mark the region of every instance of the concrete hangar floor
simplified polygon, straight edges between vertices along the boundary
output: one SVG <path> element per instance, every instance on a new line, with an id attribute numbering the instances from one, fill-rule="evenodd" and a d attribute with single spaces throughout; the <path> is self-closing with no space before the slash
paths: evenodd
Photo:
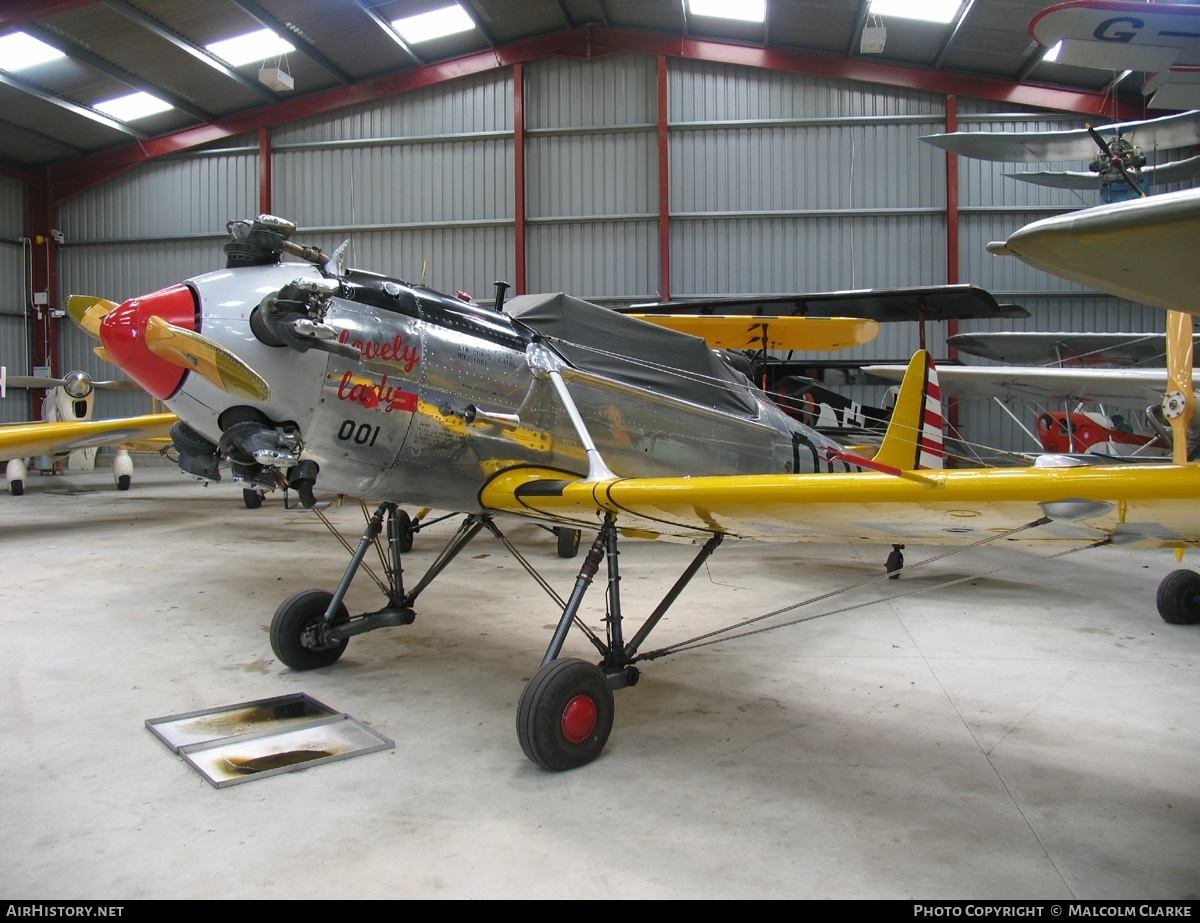
<path id="1" fill-rule="evenodd" d="M 1200 629 L 1165 625 L 1153 610 L 1156 584 L 1176 563 L 1169 553 L 1107 548 L 1049 560 L 652 662 L 637 687 L 616 692 L 616 723 L 606 751 L 590 766 L 557 775 L 538 769 L 524 757 L 513 730 L 516 702 L 549 641 L 554 605 L 492 537 L 481 536 L 419 600 L 416 624 L 357 636 L 334 667 L 296 673 L 274 660 L 267 629 L 278 602 L 297 588 L 335 588 L 348 556 L 310 512 L 286 512 L 278 496 L 249 511 L 235 487 L 203 487 L 168 468 L 139 466 L 131 491 L 118 493 L 105 470 L 29 480 L 24 497 L 0 496 L 0 554 L 4 563 L 0 793 L 0 892 L 11 899 L 260 898 L 878 898 L 1195 899 L 1200 893 Z M 360 722 L 395 747 L 217 788 L 146 726 L 147 720 L 301 693 Z M 712 557 L 652 639 L 661 645 L 861 579 L 881 569 L 886 548 L 732 544 Z M 692 555 L 686 547 L 626 541 L 621 558 L 626 617 L 644 616 Z M 1008 547 L 952 557 L 905 577 L 855 590 L 854 603 L 1028 561 L 1032 553 Z M 581 561 L 557 558 L 554 536 L 529 523 L 511 522 L 505 532 L 565 596 Z M 405 571 L 414 580 L 455 526 L 448 522 L 419 533 Z M 378 590 L 361 575 L 347 597 L 352 613 L 380 607 Z M 328 510 L 353 543 L 363 530 L 358 506 Z M 585 606 L 593 628 L 603 616 L 602 578 Z M 590 659 L 591 651 L 573 630 L 566 653 Z M 937 552 L 910 547 L 909 565 Z"/>

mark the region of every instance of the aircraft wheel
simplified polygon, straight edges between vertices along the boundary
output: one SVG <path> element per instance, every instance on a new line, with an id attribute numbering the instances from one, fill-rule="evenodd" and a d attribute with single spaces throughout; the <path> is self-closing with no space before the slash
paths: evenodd
<path id="1" fill-rule="evenodd" d="M 117 489 L 120 491 L 128 491 L 131 485 L 131 475 L 119 475 L 117 482 Z"/>
<path id="2" fill-rule="evenodd" d="M 554 529 L 557 539 L 557 553 L 560 558 L 573 558 L 577 556 L 581 535 L 580 530 L 558 527 Z"/>
<path id="3" fill-rule="evenodd" d="M 274 614 L 270 628 L 270 638 L 272 649 L 281 663 L 295 670 L 310 670 L 330 665 L 339 659 L 348 644 L 348 638 L 325 645 L 318 645 L 309 630 L 321 622 L 333 594 L 323 590 L 311 589 L 295 593 L 284 600 Z M 349 615 L 344 604 L 339 604 L 336 622 L 349 621 Z"/>
<path id="4" fill-rule="evenodd" d="M 24 492 L 24 480 L 16 479 L 11 481 L 10 482 L 10 493 L 14 496 L 21 496 Z"/>
<path id="5" fill-rule="evenodd" d="M 605 746 L 612 727 L 614 710 L 613 695 L 606 677 L 599 667 L 578 659 L 554 660 L 541 668 L 526 685 L 519 701 L 517 715 L 517 735 L 525 754 L 537 765 L 550 771 L 562 771 L 584 765 L 597 758 Z"/>
<path id="6" fill-rule="evenodd" d="M 405 510 L 397 510 L 396 515 L 396 522 L 400 532 L 400 540 L 399 545 L 401 553 L 406 553 L 412 550 L 414 538 L 411 516 Z"/>
<path id="7" fill-rule="evenodd" d="M 243 489 L 243 499 L 245 507 L 250 510 L 261 508 L 263 501 L 263 496 L 258 490 L 248 489 Z"/>
<path id="8" fill-rule="evenodd" d="M 1186 569 L 1179 569 L 1168 574 L 1160 583 L 1157 591 L 1156 602 L 1158 611 L 1163 620 L 1171 624 L 1200 624 L 1200 573 Z"/>
<path id="9" fill-rule="evenodd" d="M 903 545 L 894 545 L 885 562 L 885 567 L 890 579 L 899 579 L 899 571 L 904 567 L 904 557 L 902 551 Z"/>

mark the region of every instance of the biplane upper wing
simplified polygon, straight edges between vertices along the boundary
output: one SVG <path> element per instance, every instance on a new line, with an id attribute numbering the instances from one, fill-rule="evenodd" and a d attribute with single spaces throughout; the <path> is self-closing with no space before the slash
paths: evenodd
<path id="1" fill-rule="evenodd" d="M 996 255 L 1015 255 L 1027 264 L 1075 282 L 1154 307 L 1200 314 L 1200 262 L 1196 258 L 1195 241 L 1200 238 L 1200 189 L 1190 189 L 1080 210 L 1030 223 L 1012 234 L 1006 241 L 989 243 L 988 251 Z"/>
<path id="2" fill-rule="evenodd" d="M 925 320 L 1028 318 L 1029 313 L 1018 305 L 1000 305 L 991 293 L 975 285 L 957 284 L 952 285 L 886 289 L 855 290 L 815 293 L 726 296 L 635 305 L 620 309 L 621 313 L 682 315 L 801 316 L 812 318 L 860 318 L 881 322 L 907 322 Z"/>
<path id="3" fill-rule="evenodd" d="M 78 449 L 112 445 L 117 446 L 167 437 L 177 418 L 174 414 L 164 413 L 96 421 L 35 422 L 0 426 L 0 459 L 24 458 L 37 455 L 65 453 Z"/>

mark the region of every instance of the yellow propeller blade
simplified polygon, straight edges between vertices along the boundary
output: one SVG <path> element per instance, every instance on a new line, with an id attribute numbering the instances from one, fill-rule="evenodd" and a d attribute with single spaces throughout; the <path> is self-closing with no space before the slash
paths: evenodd
<path id="1" fill-rule="evenodd" d="M 113 364 L 115 364 L 107 350 L 104 346 L 97 346 L 92 349 L 94 354 L 104 361 Z"/>
<path id="2" fill-rule="evenodd" d="M 1168 312 L 1167 331 L 1168 393 L 1181 396 L 1175 399 L 1182 402 L 1177 415 L 1169 416 L 1173 439 L 1173 462 L 1179 465 L 1187 461 L 1187 438 L 1188 430 L 1196 409 L 1196 405 L 1192 381 L 1193 353 L 1193 319 L 1191 314 L 1173 310 Z"/>
<path id="3" fill-rule="evenodd" d="M 94 338 L 99 338 L 99 331 L 100 323 L 108 313 L 118 307 L 116 303 L 94 296 L 72 295 L 68 298 L 67 307 L 68 313 L 78 326 Z"/>
<path id="4" fill-rule="evenodd" d="M 145 343 L 151 352 L 171 363 L 195 372 L 217 388 L 232 395 L 262 402 L 269 400 L 270 390 L 268 383 L 249 366 L 222 346 L 199 334 L 173 325 L 158 316 L 152 316 L 146 326 Z"/>

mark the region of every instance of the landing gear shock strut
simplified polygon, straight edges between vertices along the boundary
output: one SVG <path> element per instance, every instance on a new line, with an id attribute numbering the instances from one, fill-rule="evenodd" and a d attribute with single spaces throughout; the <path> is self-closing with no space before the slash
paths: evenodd
<path id="1" fill-rule="evenodd" d="M 696 573 L 723 540 L 721 534 L 713 534 L 630 641 L 625 641 L 621 608 L 618 554 L 618 534 L 614 519 L 609 514 L 587 554 L 542 661 L 542 666 L 526 685 L 517 707 L 517 734 L 523 750 L 533 763 L 554 772 L 583 766 L 601 754 L 611 730 L 614 712 L 612 690 L 635 685 L 641 676 L 637 664 L 640 647 Z M 606 560 L 608 584 L 606 624 L 606 638 L 602 640 L 586 628 L 577 616 L 583 597 L 598 572 L 601 560 Z M 575 658 L 558 659 L 572 623 L 580 625 L 603 658 L 598 666 Z"/>
<path id="2" fill-rule="evenodd" d="M 469 516 L 414 588 L 406 592 L 403 580 L 402 553 L 411 549 L 413 532 L 420 528 L 396 503 L 385 502 L 374 511 L 335 592 L 331 594 L 319 590 L 305 591 L 288 598 L 276 611 L 271 628 L 272 647 L 277 658 L 292 669 L 302 670 L 329 665 L 341 656 L 350 637 L 380 628 L 411 624 L 417 616 L 412 606 L 420 593 L 484 527 L 483 517 Z M 386 580 L 375 579 L 387 598 L 387 604 L 379 610 L 349 617 L 343 600 L 367 553 L 385 530 L 386 524 L 387 552 L 383 552 Z M 317 593 L 324 606 L 318 616 L 313 613 L 317 598 Z M 297 614 L 297 598 L 302 596 L 304 613 Z M 323 656 L 310 656 L 317 651 Z"/>

